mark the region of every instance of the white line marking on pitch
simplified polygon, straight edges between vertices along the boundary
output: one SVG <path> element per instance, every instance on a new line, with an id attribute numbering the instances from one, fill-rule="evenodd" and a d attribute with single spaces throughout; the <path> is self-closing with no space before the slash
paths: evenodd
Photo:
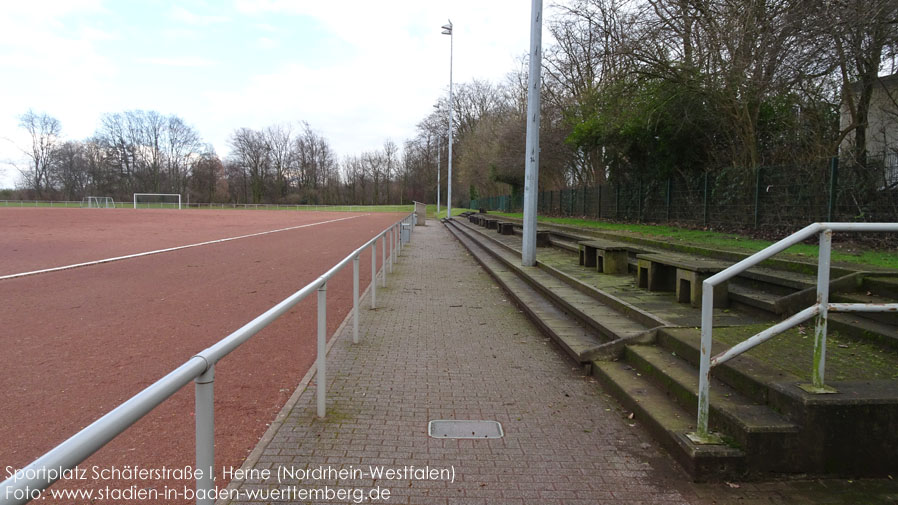
<path id="1" fill-rule="evenodd" d="M 284 228 L 262 232 L 214 240 L 198 243 L 151 251 L 104 259 L 81 263 L 45 269 L 21 273 L 0 276 L 0 281 L 15 278 L 88 266 L 135 258 L 167 252 L 236 240 L 281 232 L 357 218 L 363 216 L 352 216 L 342 218 Z"/>

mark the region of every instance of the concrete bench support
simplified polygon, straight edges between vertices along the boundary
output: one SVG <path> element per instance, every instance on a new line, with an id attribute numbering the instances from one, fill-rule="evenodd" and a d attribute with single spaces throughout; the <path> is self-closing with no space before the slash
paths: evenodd
<path id="1" fill-rule="evenodd" d="M 688 303 L 695 307 L 701 307 L 702 289 L 702 282 L 712 275 L 724 269 L 726 265 L 715 260 L 700 258 L 690 258 L 657 254 L 639 254 L 637 258 L 637 278 L 638 286 L 652 291 L 674 291 L 678 302 L 683 303 Z M 715 307 L 724 307 L 728 305 L 728 284 L 724 282 L 715 286 L 714 293 Z"/>
<path id="2" fill-rule="evenodd" d="M 677 268 L 676 273 L 676 297 L 678 302 L 683 303 L 689 303 L 694 307 L 701 307 L 702 293 L 703 289 L 702 282 L 714 273 L 698 272 Z M 714 307 L 724 307 L 728 306 L 728 282 L 725 281 L 714 286 Z"/>
<path id="3" fill-rule="evenodd" d="M 498 221 L 496 219 L 486 218 L 484 219 L 483 220 L 483 225 L 488 229 L 497 229 L 498 225 Z"/>
<path id="4" fill-rule="evenodd" d="M 514 235 L 514 227 L 513 223 L 507 222 L 499 222 L 497 226 L 497 233 L 504 235 Z"/>
<path id="5" fill-rule="evenodd" d="M 637 281 L 639 287 L 651 291 L 675 291 L 676 268 L 666 264 L 637 256 Z"/>
<path id="6" fill-rule="evenodd" d="M 591 268 L 595 268 L 599 273 L 615 274 L 628 273 L 628 248 L 623 246 L 597 241 L 582 241 L 578 243 L 579 247 L 579 264 Z"/>

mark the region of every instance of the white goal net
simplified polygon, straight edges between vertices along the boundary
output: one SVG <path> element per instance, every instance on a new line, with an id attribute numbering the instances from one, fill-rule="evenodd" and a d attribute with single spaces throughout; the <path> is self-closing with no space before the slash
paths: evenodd
<path id="1" fill-rule="evenodd" d="M 136 193 L 133 195 L 134 199 L 134 208 L 174 208 L 181 209 L 181 194 L 168 194 L 146 193 Z"/>
<path id="2" fill-rule="evenodd" d="M 115 208 L 115 203 L 112 197 L 104 196 L 88 196 L 84 197 L 81 203 L 81 207 L 92 208 Z"/>

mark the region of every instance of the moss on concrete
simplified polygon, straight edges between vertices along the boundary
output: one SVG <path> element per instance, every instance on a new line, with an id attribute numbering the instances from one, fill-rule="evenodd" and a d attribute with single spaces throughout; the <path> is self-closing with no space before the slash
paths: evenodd
<path id="1" fill-rule="evenodd" d="M 844 337 L 835 332 L 829 332 L 827 340 L 825 376 L 826 381 L 898 379 L 898 351 Z M 779 335 L 747 352 L 748 355 L 765 363 L 810 381 L 814 352 L 814 325 L 802 325 Z M 770 326 L 766 324 L 721 328 L 714 328 L 714 340 L 733 346 Z"/>

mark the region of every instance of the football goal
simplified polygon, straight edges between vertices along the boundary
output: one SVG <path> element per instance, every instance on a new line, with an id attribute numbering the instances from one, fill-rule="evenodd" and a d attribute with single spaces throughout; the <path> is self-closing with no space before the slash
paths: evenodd
<path id="1" fill-rule="evenodd" d="M 141 207 L 146 208 L 174 208 L 181 209 L 181 194 L 135 193 L 134 194 L 134 210 Z"/>
<path id="2" fill-rule="evenodd" d="M 92 208 L 115 208 L 115 203 L 112 197 L 104 196 L 88 196 L 84 197 L 81 203 L 81 207 Z"/>

